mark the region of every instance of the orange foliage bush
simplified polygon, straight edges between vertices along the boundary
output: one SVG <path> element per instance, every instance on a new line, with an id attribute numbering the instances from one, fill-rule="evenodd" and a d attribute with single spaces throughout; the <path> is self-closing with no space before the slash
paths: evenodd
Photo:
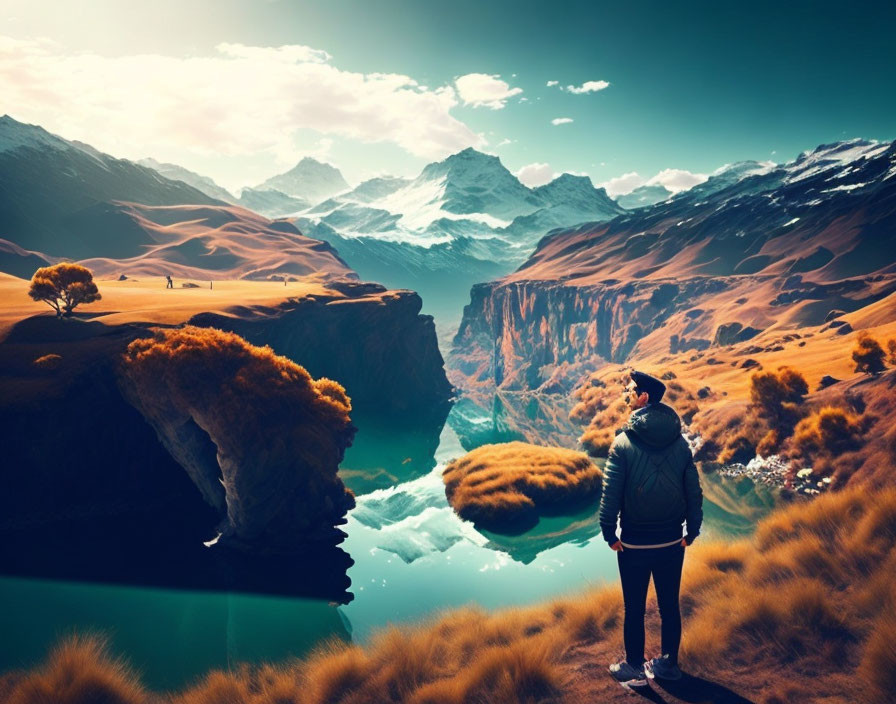
<path id="1" fill-rule="evenodd" d="M 355 431 L 348 416 L 352 406 L 341 385 L 328 379 L 314 380 L 304 368 L 266 347 L 256 347 L 235 334 L 209 328 L 189 327 L 159 331 L 151 338 L 134 340 L 128 347 L 123 362 L 123 390 L 155 428 L 173 456 L 184 466 L 209 503 L 228 512 L 228 522 L 221 540 L 278 543 L 288 540 L 300 541 L 313 535 L 332 533 L 332 525 L 343 522 L 344 513 L 355 504 L 336 472 Z M 200 445 L 205 434 L 216 446 L 217 466 L 207 466 L 206 454 L 186 446 L 189 441 Z"/>
<path id="2" fill-rule="evenodd" d="M 868 424 L 868 418 L 838 407 L 826 406 L 815 411 L 797 424 L 791 443 L 791 457 L 812 465 L 818 474 L 829 474 L 832 467 L 831 463 L 845 453 L 860 449 Z"/>
<path id="3" fill-rule="evenodd" d="M 768 423 L 770 429 L 787 430 L 788 434 L 798 419 L 798 405 L 802 403 L 808 391 L 808 384 L 800 373 L 783 366 L 778 372 L 769 371 L 756 372 L 751 376 L 750 399 L 758 415 Z"/>
<path id="4" fill-rule="evenodd" d="M 480 447 L 447 465 L 443 474 L 447 498 L 459 516 L 480 526 L 500 532 L 519 532 L 535 525 L 540 515 L 570 513 L 598 495 L 601 487 L 602 473 L 585 454 L 564 448 L 535 446 L 520 441 Z"/>
<path id="5" fill-rule="evenodd" d="M 750 404 L 732 403 L 725 408 L 715 408 L 697 417 L 694 429 L 704 438 L 704 446 L 698 454 L 698 459 L 714 460 L 724 464 L 734 462 L 745 463 L 758 454 L 765 457 L 779 452 L 786 439 L 792 434 L 794 426 L 805 412 L 804 400 L 809 388 L 803 376 L 790 368 L 782 367 L 777 371 L 757 371 L 751 377 Z"/>
<path id="6" fill-rule="evenodd" d="M 886 367 L 884 361 L 886 356 L 884 351 L 879 342 L 868 334 L 865 330 L 859 334 L 856 341 L 856 345 L 852 353 L 852 358 L 856 363 L 855 372 L 875 374 L 883 371 Z"/>
<path id="7" fill-rule="evenodd" d="M 69 315 L 77 305 L 99 301 L 101 297 L 89 269 L 80 265 L 71 263 L 60 263 L 52 266 L 38 268 L 32 278 L 28 294 L 33 300 L 45 302 L 53 308 L 58 315 Z"/>
<path id="8" fill-rule="evenodd" d="M 110 656 L 104 640 L 94 637 L 73 637 L 60 643 L 50 654 L 46 663 L 24 674 L 15 682 L 3 700 L 7 704 L 139 704 L 149 704 L 153 701 L 141 684 L 136 674 L 125 663 Z"/>

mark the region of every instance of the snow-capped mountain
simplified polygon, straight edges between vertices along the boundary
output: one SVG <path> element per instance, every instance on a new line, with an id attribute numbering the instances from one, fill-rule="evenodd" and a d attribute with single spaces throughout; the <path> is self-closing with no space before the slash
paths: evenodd
<path id="1" fill-rule="evenodd" d="M 616 202 L 622 207 L 628 210 L 647 206 L 664 201 L 671 197 L 674 193 L 661 184 L 654 184 L 640 186 L 629 193 L 620 195 L 615 198 Z"/>
<path id="2" fill-rule="evenodd" d="M 320 213 L 329 213 L 345 203 L 369 203 L 381 199 L 410 184 L 412 179 L 389 176 L 376 177 L 363 182 L 352 190 L 333 197 L 319 203 L 307 211 L 311 214 Z"/>
<path id="3" fill-rule="evenodd" d="M 271 218 L 279 218 L 308 208 L 309 204 L 306 200 L 288 195 L 280 191 L 272 189 L 263 189 L 243 188 L 237 203 L 242 206 Z"/>
<path id="4" fill-rule="evenodd" d="M 257 190 L 271 190 L 278 191 L 311 203 L 316 203 L 338 193 L 350 190 L 349 186 L 338 169 L 328 164 L 320 162 L 310 157 L 305 157 L 294 167 L 285 173 L 273 176 L 254 188 Z"/>
<path id="5" fill-rule="evenodd" d="M 580 227 L 557 231 L 544 240 L 522 269 L 527 276 L 562 277 L 567 282 L 579 268 L 587 280 L 631 276 L 638 279 L 702 275 L 723 276 L 760 274 L 786 277 L 797 273 L 817 281 L 832 281 L 893 269 L 896 258 L 896 230 L 890 225 L 896 221 L 896 142 L 849 141 L 822 145 L 785 164 L 746 162 L 722 168 L 705 182 L 666 201 L 626 213 L 598 227 Z"/>
<path id="6" fill-rule="evenodd" d="M 429 165 L 414 179 L 384 178 L 372 179 L 296 215 L 296 224 L 307 234 L 329 241 L 362 276 L 374 278 L 392 286 L 412 288 L 420 292 L 429 311 L 446 306 L 457 312 L 467 292 L 466 283 L 493 276 L 496 271 L 508 272 L 524 261 L 540 238 L 554 228 L 605 220 L 624 212 L 602 189 L 595 188 L 588 177 L 564 174 L 550 183 L 534 189 L 523 185 L 497 158 L 469 148 Z"/>
<path id="7" fill-rule="evenodd" d="M 201 191 L 210 197 L 225 202 L 236 204 L 237 200 L 231 193 L 216 183 L 213 179 L 194 172 L 176 164 L 159 162 L 151 158 L 144 158 L 136 163 L 153 169 L 169 180 L 179 180 Z"/>

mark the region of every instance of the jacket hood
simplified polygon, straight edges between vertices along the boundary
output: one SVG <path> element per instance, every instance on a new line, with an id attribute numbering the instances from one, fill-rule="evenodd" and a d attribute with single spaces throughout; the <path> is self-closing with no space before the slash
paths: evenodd
<path id="1" fill-rule="evenodd" d="M 633 412 L 629 419 L 626 429 L 632 432 L 640 440 L 647 445 L 654 448 L 664 448 L 677 440 L 681 433 L 681 421 L 675 410 L 663 403 L 649 405 Z"/>

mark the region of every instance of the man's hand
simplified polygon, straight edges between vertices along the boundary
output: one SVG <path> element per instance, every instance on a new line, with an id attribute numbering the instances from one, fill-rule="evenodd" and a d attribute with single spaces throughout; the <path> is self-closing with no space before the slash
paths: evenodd
<path id="1" fill-rule="evenodd" d="M 614 551 L 623 551 L 623 546 L 620 540 L 617 540 L 614 544 L 610 545 L 610 548 Z"/>
<path id="2" fill-rule="evenodd" d="M 688 544 L 685 538 L 682 538 L 681 543 L 682 546 L 686 548 L 688 547 Z"/>

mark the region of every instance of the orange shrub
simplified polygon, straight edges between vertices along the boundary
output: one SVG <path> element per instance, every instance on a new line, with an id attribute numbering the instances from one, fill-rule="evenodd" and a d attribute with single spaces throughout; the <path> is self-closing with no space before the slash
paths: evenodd
<path id="1" fill-rule="evenodd" d="M 861 446 L 867 425 L 867 418 L 838 407 L 826 406 L 815 411 L 797 424 L 791 443 L 792 450 L 791 455 L 794 459 L 800 459 L 807 463 L 815 463 L 815 467 L 822 474 L 829 473 L 831 462 L 846 453 L 856 450 Z"/>
<path id="2" fill-rule="evenodd" d="M 110 656 L 103 639 L 94 637 L 80 637 L 76 636 L 63 641 L 52 650 L 46 663 L 28 672 L 17 681 L 4 700 L 5 704 L 93 704 L 101 702 L 111 704 L 151 704 L 151 700 L 136 675 L 125 663 Z"/>
<path id="3" fill-rule="evenodd" d="M 564 448 L 543 447 L 520 442 L 511 442 L 480 447 L 447 465 L 443 474 L 447 498 L 460 517 L 497 532 L 520 532 L 537 524 L 540 514 L 571 513 L 599 495 L 603 474 L 585 454 Z"/>
<path id="4" fill-rule="evenodd" d="M 123 391 L 152 425 L 211 505 L 227 512 L 228 522 L 221 540 L 255 542 L 286 546 L 285 541 L 301 542 L 309 536 L 329 532 L 355 503 L 336 472 L 355 431 L 348 416 L 352 406 L 341 385 L 326 378 L 315 381 L 303 367 L 265 347 L 257 347 L 235 334 L 209 328 L 187 326 L 180 329 L 160 330 L 151 338 L 134 340 L 128 347 L 123 360 Z M 200 451 L 214 442 L 215 453 Z"/>
<path id="5" fill-rule="evenodd" d="M 864 331 L 859 334 L 856 341 L 856 345 L 852 353 L 852 358 L 856 363 L 855 371 L 865 373 L 874 374 L 883 371 L 886 367 L 884 362 L 885 358 L 885 353 L 879 342 Z"/>

